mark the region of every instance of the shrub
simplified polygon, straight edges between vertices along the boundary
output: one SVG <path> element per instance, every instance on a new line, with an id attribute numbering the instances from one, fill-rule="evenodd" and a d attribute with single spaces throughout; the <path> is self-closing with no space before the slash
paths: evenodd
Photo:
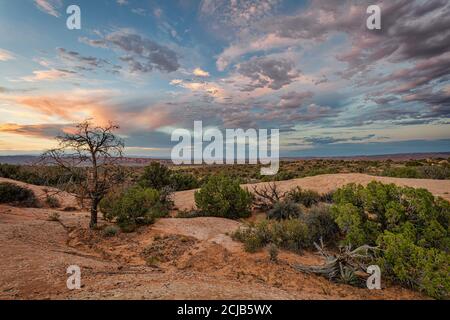
<path id="1" fill-rule="evenodd" d="M 110 192 L 101 200 L 99 204 L 99 208 L 103 215 L 104 219 L 110 222 L 113 221 L 117 214 L 118 206 L 121 199 L 124 195 L 124 191 L 122 190 L 113 190 L 115 191 Z"/>
<path id="2" fill-rule="evenodd" d="M 244 243 L 244 249 L 248 252 L 254 252 L 264 247 L 269 244 L 273 244 L 281 248 L 297 252 L 309 247 L 311 245 L 309 241 L 307 227 L 304 222 L 298 219 L 289 219 L 291 220 L 273 221 L 263 221 L 255 225 L 249 225 L 236 231 L 233 235 L 233 239 Z"/>
<path id="3" fill-rule="evenodd" d="M 296 188 L 289 191 L 286 198 L 292 201 L 303 205 L 308 208 L 315 204 L 316 204 L 321 201 L 321 197 L 320 194 L 312 190 L 304 190 L 299 187 L 296 187 Z"/>
<path id="4" fill-rule="evenodd" d="M 302 220 L 296 219 L 289 219 L 271 225 L 272 237 L 272 242 L 276 244 L 280 247 L 296 252 L 300 252 L 304 249 L 310 247 L 310 243 L 308 235 L 308 230 L 306 224 Z"/>
<path id="5" fill-rule="evenodd" d="M 340 230 L 345 236 L 343 244 L 347 245 L 351 245 L 356 247 L 368 243 L 373 243 L 376 238 L 377 234 L 370 233 L 372 224 L 366 219 L 364 220 L 365 215 L 361 215 L 357 207 L 349 203 L 344 204 L 340 204 L 333 206 L 332 211 L 335 221 L 338 226 Z"/>
<path id="6" fill-rule="evenodd" d="M 415 245 L 412 238 L 404 234 L 396 234 L 387 231 L 379 238 L 378 243 L 383 250 L 383 254 L 378 263 L 386 274 L 403 284 L 423 292 L 433 297 L 443 299 L 448 299 L 450 292 L 450 255 L 446 253 L 433 248 L 428 249 Z"/>
<path id="7" fill-rule="evenodd" d="M 119 195 L 105 198 L 101 201 L 100 207 L 106 218 L 110 220 L 115 219 L 121 229 L 126 232 L 131 232 L 138 226 L 153 223 L 155 219 L 167 215 L 168 210 L 160 200 L 160 192 L 154 189 L 137 187 L 133 187 Z"/>
<path id="8" fill-rule="evenodd" d="M 421 177 L 429 179 L 438 179 L 442 180 L 446 179 L 450 179 L 450 169 L 447 165 L 446 167 L 434 165 L 435 166 L 424 166 L 420 167 L 417 169 L 419 172 Z"/>
<path id="9" fill-rule="evenodd" d="M 229 218 L 232 219 L 249 217 L 251 212 L 252 196 L 250 192 L 241 188 L 238 182 L 228 177 L 220 175 L 211 177 L 208 181 L 200 190 L 195 192 L 195 202 L 197 207 L 204 215 Z"/>
<path id="10" fill-rule="evenodd" d="M 103 236 L 107 237 L 111 237 L 116 236 L 119 232 L 119 228 L 113 225 L 109 226 L 106 226 L 103 230 L 102 232 Z"/>
<path id="11" fill-rule="evenodd" d="M 58 212 L 51 212 L 48 216 L 48 220 L 51 221 L 59 221 L 60 215 Z"/>
<path id="12" fill-rule="evenodd" d="M 386 168 L 382 173 L 383 176 L 406 178 L 434 179 L 439 179 L 441 180 L 446 179 L 450 179 L 450 169 L 448 166 L 434 165 L 427 165 L 409 166 L 407 162 L 406 167 Z"/>
<path id="13" fill-rule="evenodd" d="M 201 185 L 200 181 L 195 178 L 196 177 L 191 174 L 190 174 L 179 172 L 175 172 L 171 174 L 170 179 L 170 186 L 174 189 L 172 190 L 178 191 L 189 190 L 199 188 Z"/>
<path id="14" fill-rule="evenodd" d="M 280 201 L 276 203 L 275 204 L 273 208 L 268 212 L 267 217 L 270 219 L 280 220 L 294 218 L 299 218 L 302 213 L 302 212 L 299 206 L 295 203 L 289 200 L 285 201 Z"/>
<path id="15" fill-rule="evenodd" d="M 8 203 L 21 206 L 30 207 L 37 207 L 38 202 L 33 191 L 27 188 L 23 187 L 17 185 L 12 183 L 5 182 L 0 184 L 0 203 Z"/>
<path id="16" fill-rule="evenodd" d="M 349 203 L 357 207 L 361 207 L 362 206 L 362 202 L 361 197 L 360 195 L 363 188 L 363 186 L 351 183 L 335 191 L 333 197 L 333 202 L 337 204 L 345 203 Z"/>
<path id="17" fill-rule="evenodd" d="M 55 166 L 46 166 L 24 165 L 20 165 L 0 164 L 0 177 L 2 177 L 20 181 L 27 183 L 36 185 L 53 186 L 57 186 L 63 183 L 65 183 L 74 178 L 73 175 L 69 175 L 65 174 L 63 169 Z M 78 168 L 79 172 L 84 169 Z M 77 177 L 78 179 L 82 177 L 82 175 Z"/>
<path id="18" fill-rule="evenodd" d="M 253 232 L 249 230 L 249 231 L 243 233 L 242 236 L 243 241 L 244 245 L 244 250 L 248 252 L 253 253 L 265 246 L 265 243 L 261 240 L 263 239 L 259 237 L 257 232 Z"/>
<path id="19" fill-rule="evenodd" d="M 320 196 L 320 202 L 328 203 L 332 203 L 333 202 L 333 198 L 334 194 L 335 191 L 331 191 L 326 193 L 325 193 L 321 195 Z"/>
<path id="20" fill-rule="evenodd" d="M 267 221 L 263 221 L 255 225 L 251 224 L 243 228 L 239 228 L 237 231 L 232 234 L 232 238 L 237 241 L 243 242 L 245 251 L 253 253 L 262 248 L 272 241 L 272 234 Z"/>
<path id="21" fill-rule="evenodd" d="M 166 166 L 157 162 L 153 162 L 145 168 L 143 173 L 139 180 L 139 185 L 145 188 L 153 188 L 159 190 L 165 189 L 170 189 L 176 191 L 180 191 L 194 189 L 199 188 L 201 184 L 199 180 L 193 175 L 188 173 L 180 172 L 175 172 Z"/>
<path id="22" fill-rule="evenodd" d="M 181 210 L 178 212 L 176 217 L 179 218 L 191 218 L 202 217 L 203 215 L 202 213 L 195 210 L 191 210 L 183 209 L 185 210 Z"/>
<path id="23" fill-rule="evenodd" d="M 160 190 L 158 190 L 159 192 L 159 201 L 162 206 L 168 210 L 172 208 L 174 205 L 172 198 L 173 189 L 170 187 L 165 187 Z"/>
<path id="24" fill-rule="evenodd" d="M 334 242 L 337 238 L 339 231 L 339 227 L 335 222 L 333 218 L 331 213 L 330 206 L 325 204 L 317 204 L 319 205 L 312 206 L 309 212 L 303 215 L 302 218 L 306 224 L 308 228 L 308 234 L 311 242 L 314 243 L 314 242 L 319 243 L 321 238 L 324 243 L 329 243 Z"/>
<path id="25" fill-rule="evenodd" d="M 163 187 L 167 187 L 171 185 L 171 176 L 172 172 L 168 167 L 158 162 L 152 162 L 149 166 L 145 167 L 144 172 L 139 181 L 139 185 L 144 188 L 152 188 L 158 190 L 162 189 Z"/>
<path id="26" fill-rule="evenodd" d="M 60 205 L 60 201 L 55 196 L 47 195 L 46 198 L 45 203 L 51 208 L 58 208 L 62 205 Z"/>
<path id="27" fill-rule="evenodd" d="M 402 231 L 408 221 L 413 226 L 417 244 L 424 247 L 435 247 L 442 250 L 448 250 L 450 246 L 450 236 L 448 231 L 449 223 L 450 205 L 447 201 L 440 199 L 435 199 L 431 193 L 424 189 L 404 188 L 393 185 L 386 185 L 376 182 L 372 182 L 366 188 L 359 186 L 350 185 L 338 190 L 335 195 L 335 204 L 332 209 L 335 220 L 345 237 L 345 242 L 355 245 L 368 244 L 375 244 L 377 237 L 385 230 L 397 233 Z"/>
<path id="28" fill-rule="evenodd" d="M 377 244 L 383 249 L 379 261 L 383 268 L 394 280 L 427 293 L 434 297 L 443 297 L 448 296 L 450 281 L 449 271 L 450 229 L 450 203 L 440 198 L 435 198 L 431 193 L 424 189 L 417 189 L 406 187 L 398 187 L 392 184 L 386 185 L 376 182 L 372 182 L 366 187 L 351 185 L 342 188 L 335 193 L 334 199 L 336 203 L 332 208 L 333 217 L 344 237 L 344 243 L 356 246 L 364 244 L 373 245 Z"/>
<path id="29" fill-rule="evenodd" d="M 269 257 L 270 261 L 275 262 L 279 261 L 278 260 L 278 255 L 279 251 L 277 246 L 274 244 L 270 244 L 269 247 L 268 251 L 269 253 Z"/>
<path id="30" fill-rule="evenodd" d="M 400 167 L 396 168 L 391 168 L 385 169 L 382 173 L 383 176 L 395 177 L 404 178 L 420 178 L 420 172 L 414 167 Z"/>

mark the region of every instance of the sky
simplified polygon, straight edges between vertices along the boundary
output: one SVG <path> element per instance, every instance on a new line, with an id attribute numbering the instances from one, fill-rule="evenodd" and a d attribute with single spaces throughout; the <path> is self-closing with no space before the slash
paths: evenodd
<path id="1" fill-rule="evenodd" d="M 88 118 L 101 125 L 111 121 L 121 125 L 118 134 L 125 140 L 127 156 L 168 157 L 172 148 L 171 133 L 178 128 L 192 130 L 194 121 L 203 121 L 203 128 L 280 129 L 280 156 L 341 156 L 422 152 L 449 152 L 450 145 L 450 0 L 415 0 L 375 1 L 381 8 L 381 30 L 370 30 L 366 27 L 367 7 L 374 3 L 369 0 L 310 1 L 254 0 L 174 0 L 170 1 L 124 0 L 69 1 L 65 0 L 0 0 L 0 155 L 36 154 L 55 146 L 55 136 L 68 131 L 76 123 Z M 79 5 L 81 12 L 81 30 L 69 30 L 66 25 L 68 5 Z"/>

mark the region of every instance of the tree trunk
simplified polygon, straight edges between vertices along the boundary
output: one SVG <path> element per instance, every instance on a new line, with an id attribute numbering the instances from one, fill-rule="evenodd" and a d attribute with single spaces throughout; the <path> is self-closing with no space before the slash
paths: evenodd
<path id="1" fill-rule="evenodd" d="M 90 213 L 91 213 L 90 222 L 90 228 L 92 229 L 96 228 L 97 224 L 98 209 L 98 205 L 99 201 L 97 199 L 93 199 L 92 201 Z"/>

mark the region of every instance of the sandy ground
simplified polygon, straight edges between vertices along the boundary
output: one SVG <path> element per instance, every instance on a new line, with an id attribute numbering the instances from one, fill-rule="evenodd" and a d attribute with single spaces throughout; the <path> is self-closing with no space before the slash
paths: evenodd
<path id="1" fill-rule="evenodd" d="M 393 183 L 400 186 L 407 186 L 417 188 L 423 188 L 427 189 L 436 196 L 439 196 L 450 201 L 450 180 L 415 179 L 380 177 L 363 174 L 353 173 L 347 174 L 329 174 L 303 178 L 275 182 L 278 188 L 282 193 L 298 186 L 304 189 L 309 189 L 314 190 L 320 193 L 326 193 L 337 189 L 349 183 L 353 183 L 366 185 L 372 181 L 379 181 L 383 183 Z M 187 190 L 189 191 L 177 192 L 174 198 L 175 206 L 181 210 L 189 210 L 195 207 L 194 194 L 195 190 Z M 252 191 L 254 187 L 259 188 L 269 183 L 257 183 L 253 184 L 245 184 L 241 186 Z"/>
<path id="2" fill-rule="evenodd" d="M 51 196 L 57 198 L 62 208 L 77 207 L 79 206 L 78 202 L 75 196 L 69 193 L 51 187 L 47 187 L 37 186 L 18 181 L 13 180 L 0 177 L 0 183 L 14 183 L 20 186 L 29 188 L 33 191 L 37 199 L 42 206 L 45 207 L 45 200 L 47 196 Z"/>
<path id="3" fill-rule="evenodd" d="M 300 255 L 287 252 L 280 253 L 278 262 L 271 262 L 266 251 L 253 254 L 244 252 L 241 244 L 232 240 L 229 235 L 240 226 L 240 222 L 211 217 L 187 219 L 171 218 L 161 219 L 153 225 L 140 228 L 137 232 L 129 234 L 121 233 L 114 237 L 105 238 L 100 230 L 88 231 L 89 214 L 83 211 L 69 212 L 46 208 L 17 208 L 0 204 L 0 295 L 0 299 L 419 299 L 424 297 L 415 292 L 383 282 L 383 289 L 375 291 L 332 283 L 321 277 L 299 273 L 292 268 L 292 263 L 319 264 L 323 260 L 310 251 Z M 337 175 L 335 182 L 332 176 L 324 176 L 293 181 L 282 182 L 286 188 L 301 182 L 303 186 L 321 190 L 325 184 L 330 190 L 352 178 L 348 175 Z M 69 290 L 66 286 L 66 268 L 71 265 L 81 266 L 81 290 Z M 449 190 L 448 185 L 436 180 L 436 186 L 425 180 L 419 186 L 427 183 L 441 193 Z M 48 215 L 57 211 L 60 215 L 59 221 L 49 221 Z M 178 205 L 187 192 L 174 195 Z M 358 182 L 364 183 L 365 176 L 357 175 L 352 179 L 359 178 Z M 38 193 L 41 187 L 32 186 Z M 106 223 L 100 220 L 100 227 Z M 408 184 L 412 181 L 400 180 Z"/>

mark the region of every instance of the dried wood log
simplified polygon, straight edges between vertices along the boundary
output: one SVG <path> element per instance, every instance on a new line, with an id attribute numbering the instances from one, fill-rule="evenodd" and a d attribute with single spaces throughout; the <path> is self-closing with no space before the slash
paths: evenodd
<path id="1" fill-rule="evenodd" d="M 357 281 L 357 278 L 364 279 L 366 278 L 367 263 L 373 259 L 373 253 L 379 248 L 366 245 L 361 246 L 353 250 L 348 246 L 339 249 L 339 253 L 336 254 L 328 253 L 324 248 L 322 240 L 320 246 L 314 242 L 314 244 L 318 251 L 318 253 L 326 259 L 325 264 L 317 266 L 293 265 L 293 268 L 298 271 L 306 273 L 315 274 L 325 277 L 332 281 L 348 283 L 352 283 Z"/>

